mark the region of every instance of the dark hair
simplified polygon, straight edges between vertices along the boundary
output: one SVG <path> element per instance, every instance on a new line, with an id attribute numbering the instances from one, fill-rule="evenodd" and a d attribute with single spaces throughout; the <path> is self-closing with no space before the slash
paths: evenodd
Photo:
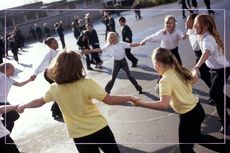
<path id="1" fill-rule="evenodd" d="M 154 59 L 154 60 L 162 63 L 162 64 L 171 66 L 175 68 L 175 69 L 186 82 L 189 82 L 193 80 L 193 77 L 191 72 L 180 64 L 179 63 L 176 58 L 171 52 L 170 50 L 163 48 L 157 48 L 153 50 L 152 59 Z"/>
<path id="2" fill-rule="evenodd" d="M 198 14 L 196 13 L 192 13 L 194 14 L 190 14 L 188 17 L 189 20 L 194 20 L 195 18 Z"/>
<path id="3" fill-rule="evenodd" d="M 126 22 L 126 21 L 125 17 L 121 16 L 122 17 L 119 17 L 118 21 L 125 22 Z"/>
<path id="4" fill-rule="evenodd" d="M 50 46 L 54 40 L 57 40 L 53 37 L 47 37 L 44 41 L 44 43 L 48 46 Z"/>
<path id="5" fill-rule="evenodd" d="M 81 59 L 81 55 L 73 51 L 62 51 L 57 57 L 55 61 L 53 61 L 48 69 L 48 76 L 56 82 L 56 83 L 61 84 L 70 83 L 82 79 L 80 78 L 85 78 L 85 73 L 86 75 Z"/>

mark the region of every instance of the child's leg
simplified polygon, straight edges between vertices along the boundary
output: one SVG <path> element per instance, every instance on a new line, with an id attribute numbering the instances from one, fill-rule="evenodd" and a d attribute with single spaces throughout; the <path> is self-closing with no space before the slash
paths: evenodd
<path id="1" fill-rule="evenodd" d="M 110 93 L 111 90 L 113 86 L 119 71 L 120 71 L 121 65 L 120 61 L 114 61 L 114 65 L 112 73 L 112 78 L 111 79 L 107 84 L 105 88 L 106 92 L 109 93 Z"/>

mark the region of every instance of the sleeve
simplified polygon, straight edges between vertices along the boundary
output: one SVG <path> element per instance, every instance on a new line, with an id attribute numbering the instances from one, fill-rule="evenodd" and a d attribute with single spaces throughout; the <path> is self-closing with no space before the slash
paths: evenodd
<path id="1" fill-rule="evenodd" d="M 206 51 L 204 50 L 209 50 L 211 54 L 215 51 L 215 45 L 213 45 L 217 43 L 213 40 L 215 39 L 208 39 L 211 37 L 206 37 L 203 39 L 202 46 L 203 50 Z"/>
<path id="2" fill-rule="evenodd" d="M 168 82 L 164 80 L 160 80 L 159 85 L 159 95 L 161 96 L 166 95 L 171 96 L 172 94 L 172 88 L 169 82 Z"/>
<path id="3" fill-rule="evenodd" d="M 90 98 L 100 100 L 98 101 L 102 101 L 105 97 L 107 94 L 103 88 L 95 81 L 93 79 L 89 79 L 88 84 L 87 93 L 89 93 Z"/>
<path id="4" fill-rule="evenodd" d="M 177 29 L 177 35 L 179 39 L 179 40 L 183 40 L 183 32 L 181 30 Z"/>
<path id="5" fill-rule="evenodd" d="M 45 102 L 46 103 L 52 101 L 54 101 L 52 94 L 52 84 L 49 89 L 48 89 L 43 97 L 43 99 Z"/>
<path id="6" fill-rule="evenodd" d="M 157 42 L 162 40 L 163 34 L 162 30 L 161 30 L 157 32 L 145 38 L 144 38 L 143 42 Z"/>
<path id="7" fill-rule="evenodd" d="M 39 74 L 40 73 L 48 67 L 50 63 L 49 64 L 50 59 L 49 61 L 50 57 L 50 55 L 48 52 L 44 57 L 41 62 L 35 70 L 35 75 Z"/>
<path id="8" fill-rule="evenodd" d="M 131 48 L 131 44 L 123 41 L 119 42 L 121 43 L 123 48 L 125 49 L 126 48 Z"/>

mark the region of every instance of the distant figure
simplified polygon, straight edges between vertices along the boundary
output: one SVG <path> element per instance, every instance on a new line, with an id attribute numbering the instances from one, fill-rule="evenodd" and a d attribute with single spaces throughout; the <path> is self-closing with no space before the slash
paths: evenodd
<path id="1" fill-rule="evenodd" d="M 43 35 L 42 29 L 41 28 L 38 24 L 34 24 L 35 28 L 36 37 L 38 41 L 42 43 Z"/>
<path id="2" fill-rule="evenodd" d="M 140 2 L 137 0 L 135 0 L 132 6 L 132 7 L 134 10 L 136 20 L 142 19 L 141 18 L 141 9 L 140 11 L 141 7 Z"/>
<path id="3" fill-rule="evenodd" d="M 32 36 L 33 39 L 36 40 L 36 33 L 35 29 L 31 26 L 29 32 Z"/>
<path id="4" fill-rule="evenodd" d="M 72 22 L 71 25 L 74 36 L 76 39 L 77 41 L 81 33 L 81 30 L 80 30 L 78 22 Z"/>
<path id="5" fill-rule="evenodd" d="M 132 31 L 128 25 L 127 26 L 126 21 L 125 16 L 124 18 L 123 16 L 118 19 L 118 20 L 120 24 L 120 25 L 122 28 L 121 32 L 122 34 L 122 41 L 130 43 L 132 43 Z M 137 64 L 138 60 L 131 52 L 131 48 L 126 48 L 125 50 L 126 56 L 132 63 L 132 67 L 137 67 Z"/>
<path id="6" fill-rule="evenodd" d="M 64 49 L 66 47 L 64 37 L 64 31 L 63 33 L 64 30 L 62 26 L 62 21 L 58 21 L 60 22 L 56 22 L 54 25 L 54 27 L 56 31 L 57 32 L 59 37 L 62 44 L 62 48 Z"/>
<path id="7" fill-rule="evenodd" d="M 204 0 L 204 2 L 206 6 L 207 10 L 208 8 L 208 12 L 210 15 L 214 15 L 215 13 L 216 12 L 212 10 L 210 4 L 211 6 L 211 4 L 210 0 Z"/>
<path id="8" fill-rule="evenodd" d="M 43 24 L 44 38 L 50 37 L 51 35 L 50 34 L 50 30 L 47 26 L 47 23 L 45 23 Z"/>

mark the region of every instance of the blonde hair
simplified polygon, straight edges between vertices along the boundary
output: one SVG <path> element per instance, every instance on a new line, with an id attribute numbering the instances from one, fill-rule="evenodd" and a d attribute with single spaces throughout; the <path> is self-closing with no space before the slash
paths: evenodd
<path id="1" fill-rule="evenodd" d="M 116 36 L 118 42 L 119 38 L 117 34 L 118 33 L 113 32 L 109 32 L 107 36 L 107 43 L 110 44 L 111 44 L 111 38 L 112 36 Z"/>
<path id="2" fill-rule="evenodd" d="M 57 57 L 52 63 L 48 69 L 47 72 L 48 72 L 48 76 L 57 83 L 60 84 L 70 83 L 82 79 L 80 78 L 85 78 L 86 74 L 81 60 L 81 55 L 73 51 L 64 51 L 60 53 L 59 53 Z"/>
<path id="3" fill-rule="evenodd" d="M 204 26 L 206 26 L 209 33 L 213 36 L 216 41 L 217 44 L 220 49 L 220 50 L 224 55 L 224 44 L 217 29 L 215 22 L 212 16 L 211 15 L 203 14 L 199 14 L 196 18 L 197 21 L 201 27 L 201 31 L 203 32 L 204 28 Z"/>
<path id="4" fill-rule="evenodd" d="M 193 79 L 192 73 L 187 69 L 180 64 L 179 63 L 176 58 L 171 52 L 170 50 L 163 48 L 157 48 L 153 50 L 152 59 L 153 61 L 157 61 L 160 62 L 165 65 L 168 65 L 175 68 L 175 69 L 179 74 L 185 81 L 187 84 L 187 82 L 191 82 Z"/>
<path id="5" fill-rule="evenodd" d="M 164 23 L 169 22 L 167 21 L 172 20 L 174 22 L 174 26 L 173 31 L 176 27 L 176 25 L 177 21 L 173 15 L 167 15 L 166 17 L 165 15 L 164 22 Z M 166 34 L 167 30 L 166 32 L 166 28 L 163 34 Z"/>
<path id="6" fill-rule="evenodd" d="M 6 70 L 10 68 L 15 67 L 10 63 L 4 63 L 0 64 L 0 72 L 5 73 Z"/>

